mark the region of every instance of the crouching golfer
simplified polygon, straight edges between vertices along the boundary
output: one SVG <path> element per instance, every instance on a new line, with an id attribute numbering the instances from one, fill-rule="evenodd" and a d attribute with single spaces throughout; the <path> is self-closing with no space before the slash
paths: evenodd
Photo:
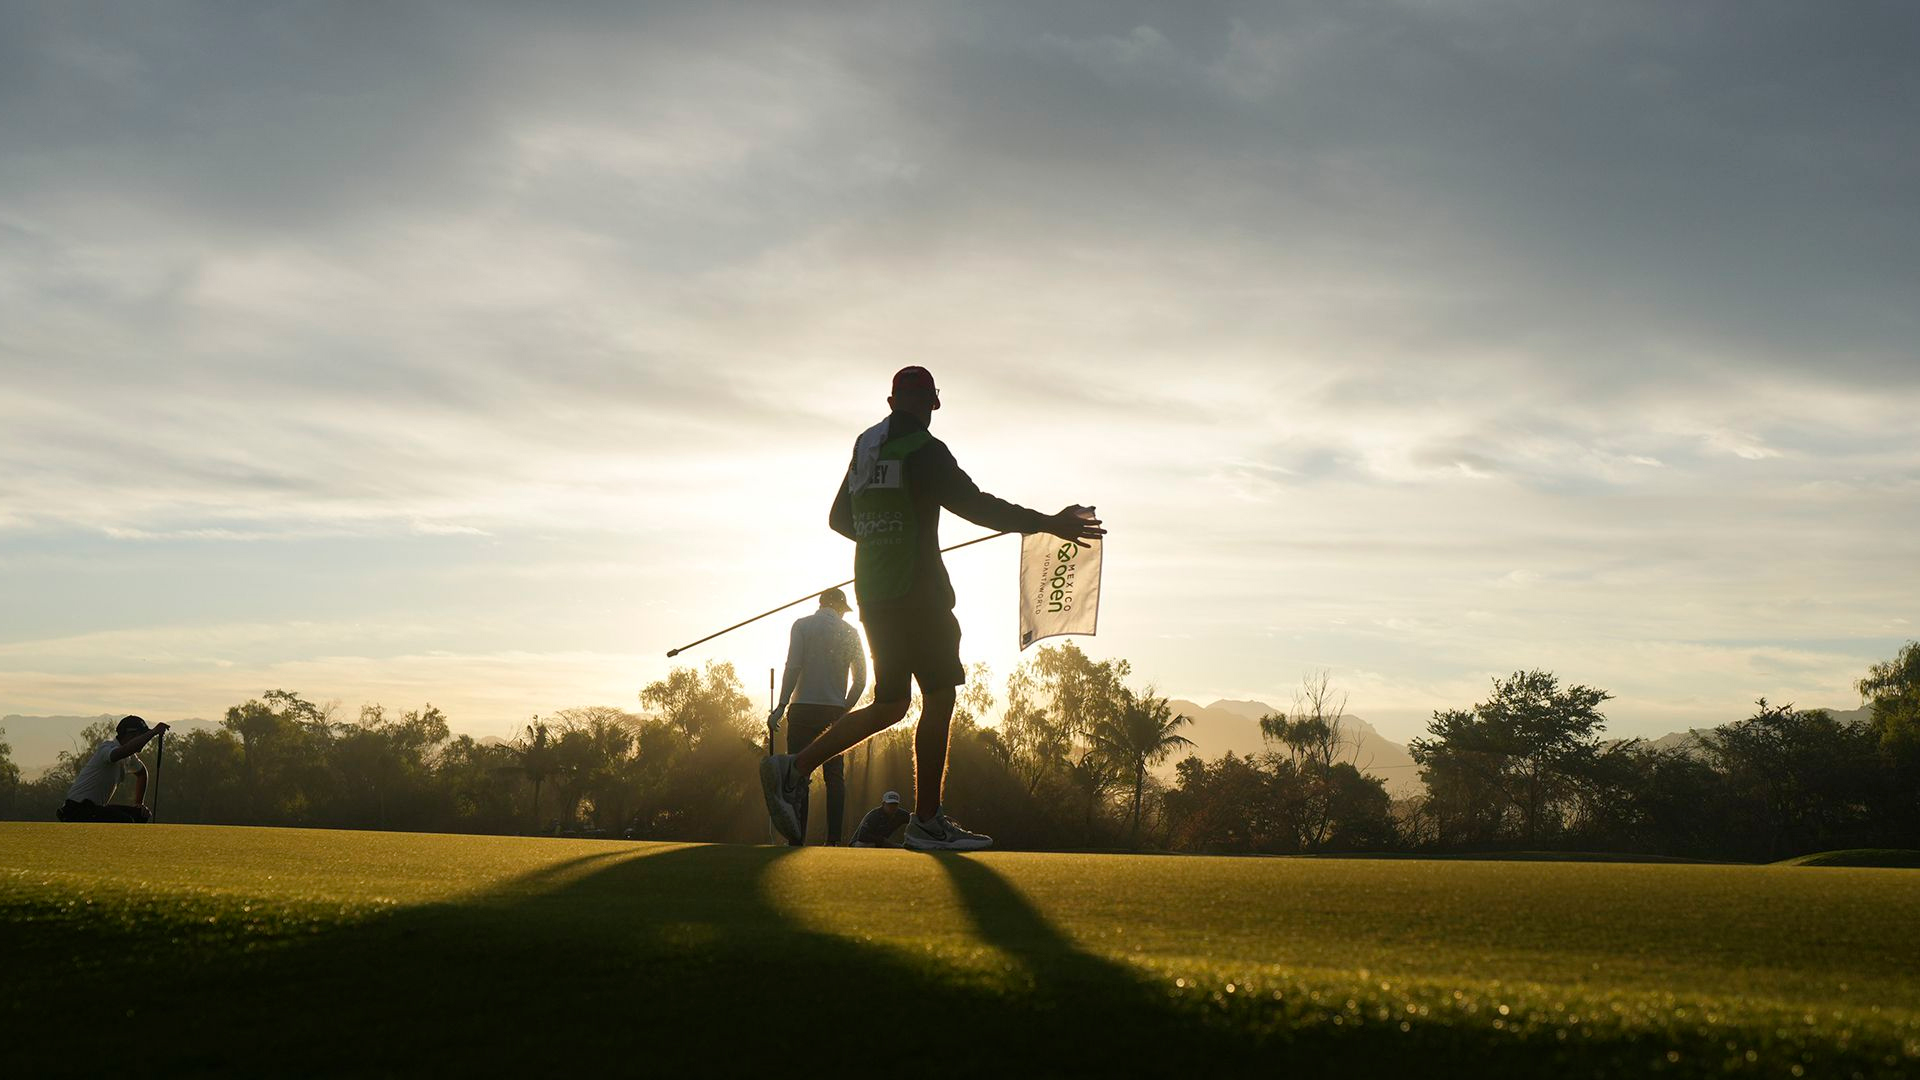
<path id="1" fill-rule="evenodd" d="M 768 716 L 769 748 L 783 712 L 788 720 L 788 751 L 796 753 L 808 746 L 859 699 L 867 684 L 866 655 L 858 634 L 843 618 L 851 608 L 843 591 L 836 586 L 820 594 L 820 608 L 793 623 L 779 702 Z M 846 792 L 842 759 L 836 758 L 823 765 L 827 812 L 826 843 L 837 846 L 841 841 Z M 797 811 L 800 836 L 806 834 L 810 808 L 810 787 L 803 790 Z"/>
<path id="2" fill-rule="evenodd" d="M 908 820 L 909 814 L 901 805 L 901 799 L 896 791 L 889 790 L 884 794 L 881 805 L 868 812 L 858 824 L 849 846 L 857 848 L 896 847 L 902 846 L 891 838 Z"/>
<path id="3" fill-rule="evenodd" d="M 136 754 L 149 742 L 169 731 L 169 724 L 163 723 L 150 727 L 140 716 L 128 715 L 119 722 L 115 739 L 101 742 L 81 766 L 63 805 L 55 814 L 62 822 L 112 822 L 147 823 L 153 817 L 145 802 L 147 787 L 147 770 Z M 133 805 L 111 804 L 110 800 L 122 775 L 130 771 L 136 776 Z"/>
<path id="4" fill-rule="evenodd" d="M 1050 516 L 983 493 L 959 466 L 945 444 L 930 434 L 931 414 L 941 406 L 931 373 L 918 366 L 901 369 L 893 378 L 889 417 L 860 436 L 830 512 L 830 527 L 855 542 L 855 590 L 873 659 L 875 700 L 869 707 L 845 714 L 807 747 L 793 754 L 767 756 L 760 768 L 764 799 L 775 824 L 792 841 L 800 838 L 798 810 L 813 771 L 874 734 L 903 719 L 908 709 L 912 683 L 918 681 L 924 703 L 915 736 L 915 812 L 907 827 L 904 846 L 917 850 L 965 850 L 989 847 L 991 838 L 962 829 L 944 815 L 941 803 L 955 688 L 966 680 L 959 654 L 960 628 L 952 613 L 955 597 L 940 554 L 939 518 L 942 507 L 990 529 L 1049 534 L 1076 541 L 1099 539 L 1106 532 L 1088 509 L 1074 505 Z"/>

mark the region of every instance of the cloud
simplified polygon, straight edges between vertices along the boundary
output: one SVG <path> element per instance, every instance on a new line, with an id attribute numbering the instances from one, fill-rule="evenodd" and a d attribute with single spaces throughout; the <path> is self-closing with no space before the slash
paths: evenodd
<path id="1" fill-rule="evenodd" d="M 470 526 L 451 523 L 442 523 L 418 521 L 413 523 L 413 531 L 421 535 L 434 536 L 487 536 L 491 534 L 484 530 Z"/>
<path id="2" fill-rule="evenodd" d="M 1733 455 L 1748 461 L 1757 461 L 1780 457 L 1780 451 L 1766 446 L 1758 439 L 1738 433 L 1721 431 L 1705 436 L 1705 444 L 1713 450 Z"/>
<path id="3" fill-rule="evenodd" d="M 1632 662 L 1608 642 L 1707 640 L 1760 629 L 1780 641 L 1882 636 L 1915 582 L 1907 538 L 1920 523 L 1920 381 L 1912 298 L 1920 289 L 1911 8 L 1626 4 L 1593 11 L 1492 3 L 1322 9 L 1263 5 L 895 5 L 859 13 L 828 5 L 665 9 L 429 4 L 398 10 L 188 4 L 106 17 L 74 5 L 11 6 L 0 19 L 0 478 L 0 642 L 60 641 L 70 631 L 178 633 L 255 618 L 272 663 L 389 663 L 350 641 L 315 642 L 294 627 L 357 606 L 377 619 L 435 615 L 395 656 L 623 653 L 606 642 L 762 602 L 845 561 L 820 519 L 851 435 L 878 416 L 887 372 L 909 361 L 933 366 L 949 396 L 939 429 L 989 490 L 1041 505 L 1094 500 L 1116 526 L 1113 643 L 1169 684 L 1245 689 L 1271 663 L 1237 634 L 1379 673 L 1397 702 L 1461 687 L 1551 639 L 1601 681 Z M 1728 696 L 1752 671 L 1713 656 L 1698 675 Z M 1822 688 L 1860 651 L 1812 651 Z M 1680 662 L 1647 694 L 1686 694 Z"/>

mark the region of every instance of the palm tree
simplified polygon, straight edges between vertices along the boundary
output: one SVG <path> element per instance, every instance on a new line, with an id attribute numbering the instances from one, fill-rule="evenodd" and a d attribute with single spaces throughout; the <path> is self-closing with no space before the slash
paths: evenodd
<path id="1" fill-rule="evenodd" d="M 533 723 L 525 727 L 525 740 L 516 747 L 518 758 L 517 769 L 532 782 L 534 788 L 532 810 L 534 831 L 539 832 L 539 816 L 538 809 L 541 786 L 550 774 L 555 764 L 552 745 L 549 741 L 547 726 L 536 716 Z"/>
<path id="2" fill-rule="evenodd" d="M 1162 763 L 1179 747 L 1192 745 L 1191 740 L 1174 732 L 1191 721 L 1189 717 L 1173 714 L 1167 698 L 1154 696 L 1153 688 L 1149 687 L 1138 697 L 1129 690 L 1122 689 L 1119 714 L 1099 719 L 1089 734 L 1089 740 L 1097 750 L 1131 772 L 1134 778 L 1131 810 L 1133 843 L 1136 848 L 1145 781 L 1148 766 Z"/>

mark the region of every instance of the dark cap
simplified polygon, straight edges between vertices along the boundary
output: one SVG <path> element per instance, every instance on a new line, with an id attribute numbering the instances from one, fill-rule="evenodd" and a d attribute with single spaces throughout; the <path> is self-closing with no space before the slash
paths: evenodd
<path id="1" fill-rule="evenodd" d="M 142 717 L 135 715 L 128 715 L 119 721 L 116 731 L 117 738 L 123 739 L 133 735 L 139 735 L 149 730 L 148 724 Z"/>
<path id="2" fill-rule="evenodd" d="M 891 394 L 895 397 L 910 395 L 922 395 L 931 398 L 933 410 L 941 407 L 933 377 L 926 368 L 918 366 L 909 366 L 899 370 L 893 377 Z"/>
<path id="3" fill-rule="evenodd" d="M 835 609 L 843 613 L 851 611 L 851 607 L 842 589 L 835 587 L 823 591 L 819 597 L 821 606 Z"/>

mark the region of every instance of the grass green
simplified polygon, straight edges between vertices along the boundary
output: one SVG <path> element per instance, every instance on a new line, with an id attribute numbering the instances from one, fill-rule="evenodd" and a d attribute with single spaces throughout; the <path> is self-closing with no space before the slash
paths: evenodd
<path id="1" fill-rule="evenodd" d="M 126 1051 L 162 1073 L 407 1074 L 677 1070 L 700 1075 L 782 1072 L 1060 1075 L 1094 1073 L 1542 1075 L 1920 1076 L 1920 875 L 1907 870 L 1668 864 L 1222 858 L 1004 853 L 970 855 L 205 827 L 0 824 L 0 1028 L 12 1076 L 79 1070 L 114 1031 L 132 1032 Z"/>

